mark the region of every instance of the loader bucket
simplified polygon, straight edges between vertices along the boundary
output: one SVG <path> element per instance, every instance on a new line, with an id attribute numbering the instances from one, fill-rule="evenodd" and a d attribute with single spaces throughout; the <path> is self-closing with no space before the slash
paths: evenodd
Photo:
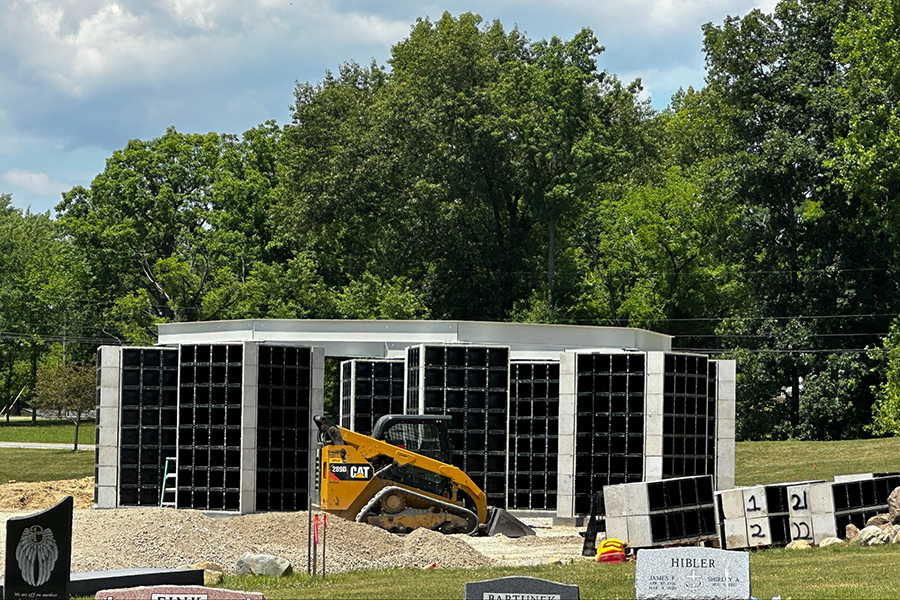
<path id="1" fill-rule="evenodd" d="M 534 530 L 504 509 L 492 508 L 486 524 L 487 535 L 490 536 L 501 534 L 511 538 L 516 538 L 536 535 Z"/>

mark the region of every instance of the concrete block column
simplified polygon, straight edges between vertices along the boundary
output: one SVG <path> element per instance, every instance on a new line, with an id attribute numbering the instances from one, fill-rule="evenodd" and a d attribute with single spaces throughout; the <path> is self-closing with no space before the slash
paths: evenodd
<path id="1" fill-rule="evenodd" d="M 256 512 L 258 432 L 258 408 L 259 342 L 249 341 L 243 343 L 241 435 L 241 469 L 240 514 L 251 514 Z"/>
<path id="2" fill-rule="evenodd" d="M 665 352 L 646 352 L 645 390 L 644 451 L 644 481 L 656 481 L 662 479 L 663 469 L 663 422 L 664 362 Z"/>
<path id="3" fill-rule="evenodd" d="M 715 481 L 716 489 L 730 489 L 734 487 L 735 477 L 734 465 L 735 461 L 735 415 L 736 393 L 736 360 L 717 360 L 717 384 L 716 422 L 716 466 Z"/>
<path id="4" fill-rule="evenodd" d="M 100 508 L 115 508 L 119 506 L 118 489 L 121 396 L 121 382 L 122 348 L 117 346 L 101 346 L 98 351 L 97 435 L 95 486 L 95 507 Z"/>
<path id="5" fill-rule="evenodd" d="M 575 492 L 574 488 L 575 466 L 575 423 L 577 392 L 576 354 L 571 352 L 565 352 L 560 355 L 559 396 L 559 409 L 557 483 L 557 519 L 563 522 L 574 519 Z"/>

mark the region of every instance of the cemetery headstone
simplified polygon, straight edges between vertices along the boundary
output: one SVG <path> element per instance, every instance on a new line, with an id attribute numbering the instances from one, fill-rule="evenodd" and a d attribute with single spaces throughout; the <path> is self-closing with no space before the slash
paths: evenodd
<path id="1" fill-rule="evenodd" d="M 531 577 L 513 576 L 478 582 L 470 582 L 465 584 L 463 600 L 580 600 L 580 593 L 578 585 L 568 585 Z"/>
<path id="2" fill-rule="evenodd" d="M 6 525 L 6 561 L 3 600 L 67 600 L 71 565 L 73 511 L 74 501 L 72 496 L 68 496 L 55 506 L 33 515 L 8 518 Z"/>
<path id="3" fill-rule="evenodd" d="M 701 547 L 682 547 L 663 549 L 643 549 L 638 551 L 635 578 L 635 589 L 637 599 L 690 599 L 703 598 L 747 600 L 751 597 L 749 555 L 745 552 L 721 550 Z"/>

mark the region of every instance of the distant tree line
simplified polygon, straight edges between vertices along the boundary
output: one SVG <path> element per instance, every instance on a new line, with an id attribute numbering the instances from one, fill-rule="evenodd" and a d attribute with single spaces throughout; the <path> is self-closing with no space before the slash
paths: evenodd
<path id="1" fill-rule="evenodd" d="M 183 134 L 171 128 L 153 141 L 133 140 L 112 155 L 91 184 L 65 192 L 55 219 L 14 209 L 5 195 L 0 207 L 0 406 L 31 400 L 41 362 L 67 360 L 89 364 L 99 343 L 153 343 L 158 322 L 247 318 L 462 319 L 642 327 L 674 336 L 674 346 L 738 359 L 738 435 L 743 439 L 841 439 L 900 432 L 900 25 L 900 8 L 891 0 L 783 0 L 770 15 L 757 11 L 704 27 L 707 86 L 679 91 L 665 110 L 655 112 L 640 96 L 640 81 L 626 83 L 597 66 L 603 48 L 588 28 L 569 39 L 534 40 L 472 14 L 419 20 L 384 66 L 347 63 L 316 84 L 297 83 L 290 124 L 265 123 L 241 135 Z"/>

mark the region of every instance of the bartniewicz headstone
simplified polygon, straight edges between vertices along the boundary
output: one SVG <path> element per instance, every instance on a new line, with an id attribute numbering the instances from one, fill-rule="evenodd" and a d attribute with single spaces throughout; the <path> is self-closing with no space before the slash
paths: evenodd
<path id="1" fill-rule="evenodd" d="M 33 515 L 8 518 L 6 525 L 6 561 L 3 600 L 67 600 L 71 566 L 72 530 L 74 501 L 72 496 L 68 496 L 55 506 Z"/>
<path id="2" fill-rule="evenodd" d="M 580 596 L 579 587 L 575 585 L 562 584 L 555 582 L 531 577 L 511 576 L 490 580 L 466 583 L 464 589 L 464 600 L 579 600 Z"/>
<path id="3" fill-rule="evenodd" d="M 664 549 L 643 549 L 638 551 L 635 579 L 636 596 L 638 600 L 647 599 L 736 599 L 747 600 L 751 598 L 749 556 L 746 552 L 697 547 L 681 547 Z"/>

